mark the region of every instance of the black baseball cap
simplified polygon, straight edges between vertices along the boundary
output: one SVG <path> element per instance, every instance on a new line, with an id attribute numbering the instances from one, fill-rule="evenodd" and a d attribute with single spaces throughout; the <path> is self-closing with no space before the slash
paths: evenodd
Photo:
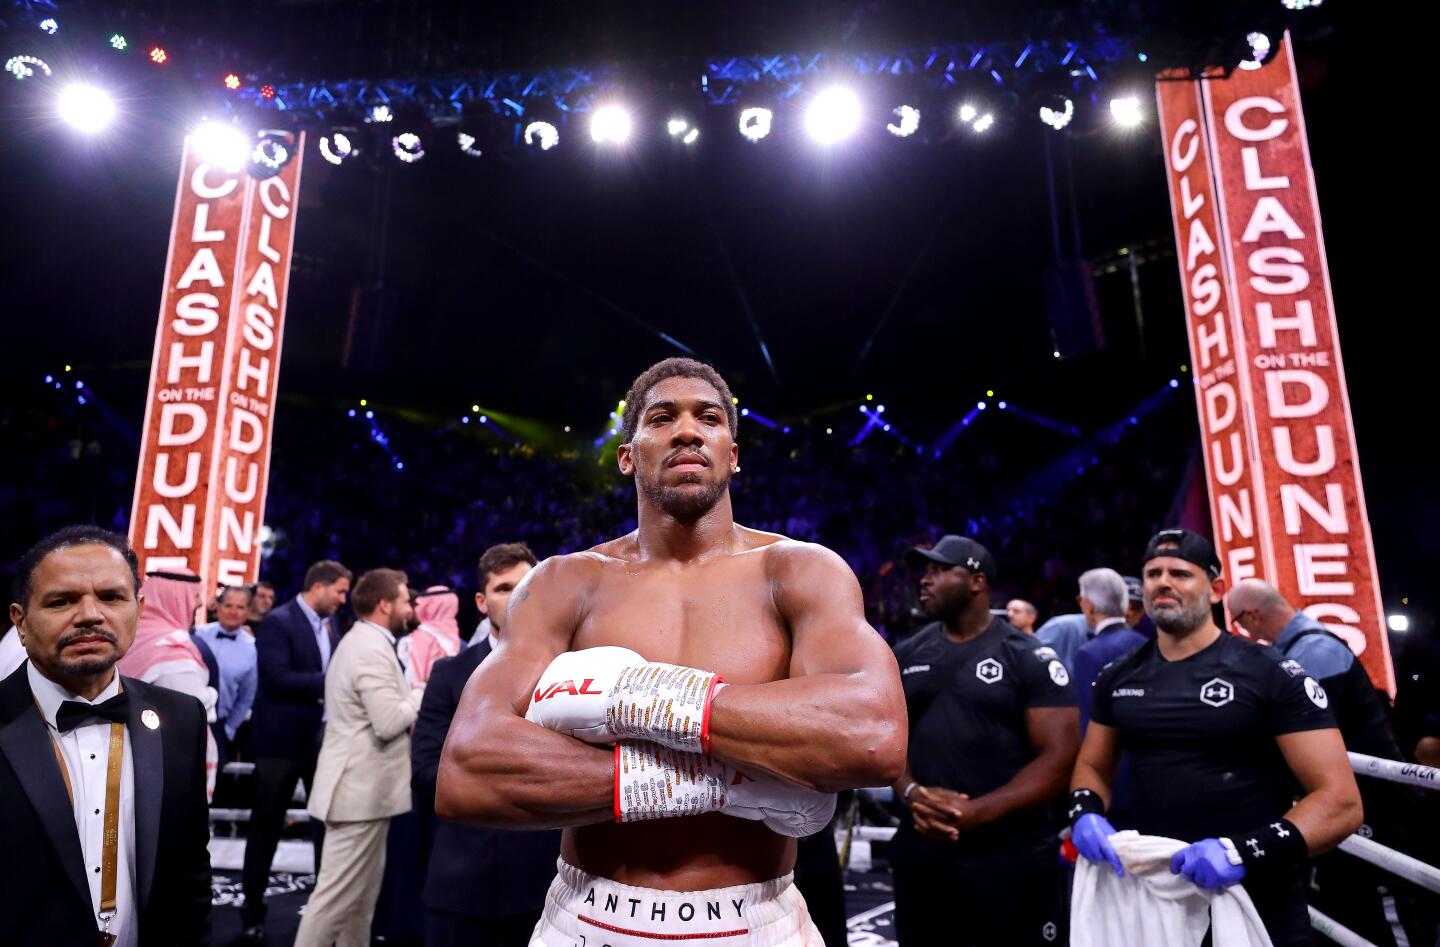
<path id="1" fill-rule="evenodd" d="M 914 547 L 905 553 L 906 564 L 914 568 L 923 567 L 928 561 L 950 566 L 961 566 L 973 572 L 983 573 L 992 584 L 995 580 L 996 570 L 994 559 L 988 549 L 973 539 L 953 534 L 944 536 L 930 548 Z"/>
<path id="2" fill-rule="evenodd" d="M 1213 544 L 1202 536 L 1189 530 L 1178 528 L 1160 530 L 1149 542 L 1144 553 L 1142 564 L 1162 556 L 1175 557 L 1204 568 L 1212 580 L 1219 578 L 1222 572 L 1221 564 Z"/>

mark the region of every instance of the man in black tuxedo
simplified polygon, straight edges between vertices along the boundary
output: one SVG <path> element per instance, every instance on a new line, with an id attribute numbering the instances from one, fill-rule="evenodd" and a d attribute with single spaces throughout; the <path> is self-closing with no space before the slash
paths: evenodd
<path id="1" fill-rule="evenodd" d="M 559 854 L 560 832 L 489 829 L 462 825 L 434 817 L 434 837 L 424 889 L 426 947 L 525 947 L 538 920 Z M 412 739 L 412 791 L 416 811 L 433 815 L 437 771 L 443 745 L 466 682 L 502 636 L 505 610 L 509 595 L 537 561 L 524 543 L 507 543 L 488 548 L 479 562 L 477 604 L 489 620 L 491 640 L 483 638 L 454 657 L 439 660 L 432 669 Z"/>
<path id="2" fill-rule="evenodd" d="M 136 557 L 124 537 L 92 526 L 67 527 L 41 541 L 20 559 L 10 614 L 26 648 L 27 662 L 0 683 L 0 839 L 7 853 L 0 860 L 0 943 L 13 947 L 96 944 L 106 932 L 118 947 L 164 947 L 208 944 L 211 890 L 205 769 L 206 712 L 194 697 L 119 675 L 114 666 L 132 644 L 142 606 Z"/>
<path id="3" fill-rule="evenodd" d="M 311 791 L 323 729 L 325 672 L 339 637 L 335 613 L 345 603 L 353 576 L 340 562 L 321 560 L 308 568 L 299 597 L 270 611 L 255 630 L 259 684 L 250 721 L 251 750 L 255 760 L 253 806 L 247 836 L 242 878 L 245 898 L 241 911 L 246 938 L 263 942 L 266 909 L 264 899 L 271 865 L 297 781 Z M 318 821 L 311 823 L 317 875 L 324 828 Z"/>

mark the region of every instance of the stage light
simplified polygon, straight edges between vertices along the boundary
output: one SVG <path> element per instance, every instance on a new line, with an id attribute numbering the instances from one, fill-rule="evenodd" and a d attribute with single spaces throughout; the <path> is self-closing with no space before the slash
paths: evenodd
<path id="1" fill-rule="evenodd" d="M 5 66 L 6 72 L 21 80 L 33 77 L 37 69 L 47 78 L 53 74 L 49 65 L 37 57 L 26 55 L 17 55 L 8 59 Z"/>
<path id="2" fill-rule="evenodd" d="M 1143 113 L 1139 98 L 1133 95 L 1114 98 L 1110 100 L 1109 106 L 1112 117 L 1117 125 L 1126 128 L 1132 128 L 1138 126 L 1143 120 Z"/>
<path id="3" fill-rule="evenodd" d="M 687 120 L 676 117 L 668 120 L 667 125 L 667 134 L 672 137 L 676 137 L 682 135 L 689 130 L 690 126 Z"/>
<path id="4" fill-rule="evenodd" d="M 563 429 L 565 433 L 570 433 L 571 431 L 571 426 L 567 425 Z"/>
<path id="5" fill-rule="evenodd" d="M 1281 0 L 1281 3 L 1284 8 L 1291 11 L 1301 11 L 1321 6 L 1324 0 Z"/>
<path id="6" fill-rule="evenodd" d="M 289 160 L 289 151 L 283 143 L 273 138 L 264 138 L 257 142 L 251 154 L 251 160 L 265 168 L 277 172 Z"/>
<path id="7" fill-rule="evenodd" d="M 1238 64 L 1239 68 L 1243 70 L 1251 71 L 1260 69 L 1268 59 L 1273 51 L 1272 42 L 1266 34 L 1259 32 L 1251 32 L 1246 35 L 1246 42 L 1250 49 L 1250 55 Z"/>
<path id="8" fill-rule="evenodd" d="M 632 120 L 629 112 L 619 105 L 605 105 L 596 110 L 591 117 L 590 128 L 592 140 L 598 143 L 624 144 L 630 136 Z"/>
<path id="9" fill-rule="evenodd" d="M 884 404 L 879 404 L 876 408 L 877 413 L 883 414 L 885 412 L 886 408 Z"/>
<path id="10" fill-rule="evenodd" d="M 740 411 L 740 415 L 743 417 L 748 417 L 750 412 L 748 408 L 742 408 Z"/>
<path id="11" fill-rule="evenodd" d="M 1073 101 L 1067 97 L 1061 96 L 1056 96 L 1045 105 L 1042 105 L 1039 110 L 1039 116 L 1042 123 L 1054 130 L 1058 131 L 1063 129 L 1069 125 L 1073 119 L 1075 110 Z"/>
<path id="12" fill-rule="evenodd" d="M 149 51 L 149 58 L 156 64 L 164 64 L 168 59 L 168 55 L 165 49 L 159 46 L 154 46 Z"/>
<path id="13" fill-rule="evenodd" d="M 698 139 L 700 132 L 698 128 L 692 128 L 682 137 L 682 143 L 688 146 L 694 144 Z"/>
<path id="14" fill-rule="evenodd" d="M 57 20 L 53 18 L 46 18 L 38 22 L 38 28 L 50 35 L 55 35 L 59 30 L 59 25 Z"/>
<path id="15" fill-rule="evenodd" d="M 360 406 L 363 407 L 367 406 L 368 402 L 367 399 L 362 398 L 359 402 Z"/>
<path id="16" fill-rule="evenodd" d="M 222 169 L 228 173 L 236 173 L 243 167 L 250 151 L 249 137 L 233 126 L 214 121 L 204 121 L 193 133 L 194 145 L 201 158 L 205 163 Z"/>
<path id="17" fill-rule="evenodd" d="M 994 118 L 993 113 L 986 113 L 978 118 L 972 123 L 971 127 L 974 132 L 978 134 L 982 134 L 990 129 L 994 123 Z"/>
<path id="18" fill-rule="evenodd" d="M 987 390 L 986 392 L 986 396 L 989 397 L 994 397 L 994 391 L 992 390 Z"/>
<path id="19" fill-rule="evenodd" d="M 224 78 L 223 82 L 226 87 L 231 90 L 237 90 L 241 84 L 241 79 L 236 73 L 228 73 Z"/>
<path id="20" fill-rule="evenodd" d="M 833 429 L 829 427 L 828 426 L 825 430 L 825 431 L 827 435 L 833 435 Z"/>
<path id="21" fill-rule="evenodd" d="M 1169 388 L 1175 389 L 1179 387 L 1179 381 L 1176 379 L 1171 379 L 1169 382 Z"/>
<path id="22" fill-rule="evenodd" d="M 543 151 L 548 151 L 559 144 L 559 133 L 555 125 L 545 121 L 535 121 L 526 126 L 523 137 L 526 145 L 537 145 Z"/>
<path id="23" fill-rule="evenodd" d="M 1410 627 L 1408 615 L 1401 613 L 1390 613 L 1387 618 L 1387 626 L 1392 632 L 1403 633 L 1408 631 Z"/>
<path id="24" fill-rule="evenodd" d="M 319 149 L 324 160 L 333 165 L 338 166 L 347 158 L 355 152 L 348 137 L 340 132 L 335 132 L 328 136 L 322 136 L 319 141 Z"/>
<path id="25" fill-rule="evenodd" d="M 892 426 L 888 423 L 883 425 L 883 432 L 889 432 L 892 430 Z"/>
<path id="26" fill-rule="evenodd" d="M 470 417 L 467 415 L 461 417 L 461 424 L 470 424 Z"/>
<path id="27" fill-rule="evenodd" d="M 860 413 L 865 414 L 869 414 L 869 409 L 867 405 L 860 405 L 859 408 Z"/>
<path id="28" fill-rule="evenodd" d="M 1057 350 L 1056 349 L 1053 353 L 1054 358 L 1059 359 L 1061 358 L 1061 353 Z"/>
<path id="29" fill-rule="evenodd" d="M 919 109 L 909 105 L 901 105 L 893 110 L 893 114 L 899 119 L 896 123 L 886 125 L 886 129 L 893 135 L 903 138 L 911 136 L 918 130 L 921 114 Z"/>
<path id="30" fill-rule="evenodd" d="M 457 143 L 460 149 L 465 155 L 477 158 L 483 156 L 483 152 L 480 148 L 476 147 L 477 140 L 475 136 L 466 132 L 457 132 Z"/>
<path id="31" fill-rule="evenodd" d="M 979 114 L 978 108 L 974 105 L 970 103 L 964 103 L 959 107 L 958 114 L 959 122 L 967 124 L 975 120 Z"/>
<path id="32" fill-rule="evenodd" d="M 830 145 L 847 138 L 857 130 L 861 116 L 861 104 L 854 92 L 848 88 L 838 86 L 825 89 L 813 99 L 806 112 L 805 119 L 806 130 L 815 141 L 823 145 Z"/>
<path id="33" fill-rule="evenodd" d="M 997 404 L 997 408 L 1001 410 L 1007 409 L 1008 405 L 1006 401 L 999 401 Z"/>
<path id="34" fill-rule="evenodd" d="M 102 131 L 114 119 L 115 109 L 113 101 L 107 93 L 96 87 L 84 84 L 76 84 L 68 87 L 61 93 L 58 102 L 59 115 L 69 124 L 80 131 L 88 134 Z"/>
<path id="35" fill-rule="evenodd" d="M 753 107 L 741 110 L 738 126 L 741 134 L 749 141 L 757 142 L 768 136 L 771 130 L 773 118 L 773 113 L 770 109 L 761 107 Z"/>
<path id="36" fill-rule="evenodd" d="M 392 149 L 396 157 L 404 163 L 415 163 L 424 157 L 425 153 L 422 142 L 418 135 L 412 132 L 402 132 L 392 138 Z"/>
<path id="37" fill-rule="evenodd" d="M 108 41 L 112 48 L 118 51 L 122 51 L 126 49 L 128 45 L 126 38 L 117 32 L 111 35 Z"/>
<path id="38" fill-rule="evenodd" d="M 394 115 L 389 106 L 385 104 L 375 105 L 370 111 L 366 121 L 374 123 L 387 123 L 393 121 Z"/>
<path id="39" fill-rule="evenodd" d="M 356 416 L 356 410 L 352 408 L 348 410 L 348 416 L 352 418 Z"/>
<path id="40" fill-rule="evenodd" d="M 976 407 L 977 409 L 982 411 L 987 409 L 987 403 L 984 401 L 978 401 Z"/>
<path id="41" fill-rule="evenodd" d="M 373 410 L 367 410 L 365 413 L 365 417 L 368 419 L 374 419 L 374 414 Z"/>
<path id="42" fill-rule="evenodd" d="M 864 399 L 868 402 L 874 400 L 874 394 L 867 394 Z"/>
<path id="43" fill-rule="evenodd" d="M 275 99 L 276 92 L 275 88 L 269 84 L 262 84 L 259 90 L 259 93 L 266 101 Z"/>

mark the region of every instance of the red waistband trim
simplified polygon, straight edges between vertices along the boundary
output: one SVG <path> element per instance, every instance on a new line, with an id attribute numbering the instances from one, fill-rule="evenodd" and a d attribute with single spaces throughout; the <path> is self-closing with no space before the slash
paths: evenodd
<path id="1" fill-rule="evenodd" d="M 616 926 L 582 915 L 577 915 L 579 920 L 607 931 L 614 933 L 662 941 L 678 941 L 725 938 L 747 935 L 749 932 L 748 928 L 730 931 L 717 932 L 673 933 L 656 933 L 629 929 Z"/>

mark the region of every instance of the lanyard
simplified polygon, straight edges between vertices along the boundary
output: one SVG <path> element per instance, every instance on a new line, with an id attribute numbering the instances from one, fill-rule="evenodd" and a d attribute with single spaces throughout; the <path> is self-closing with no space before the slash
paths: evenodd
<path id="1" fill-rule="evenodd" d="M 118 864 L 119 810 L 123 757 L 124 723 L 111 722 L 107 769 L 102 841 L 101 894 L 99 911 L 97 917 L 101 925 L 98 944 L 102 947 L 109 947 L 116 941 L 116 935 L 109 932 L 110 923 L 117 913 L 116 891 Z M 51 734 L 52 747 L 73 809 L 75 803 L 73 789 L 68 771 L 55 736 Z"/>

